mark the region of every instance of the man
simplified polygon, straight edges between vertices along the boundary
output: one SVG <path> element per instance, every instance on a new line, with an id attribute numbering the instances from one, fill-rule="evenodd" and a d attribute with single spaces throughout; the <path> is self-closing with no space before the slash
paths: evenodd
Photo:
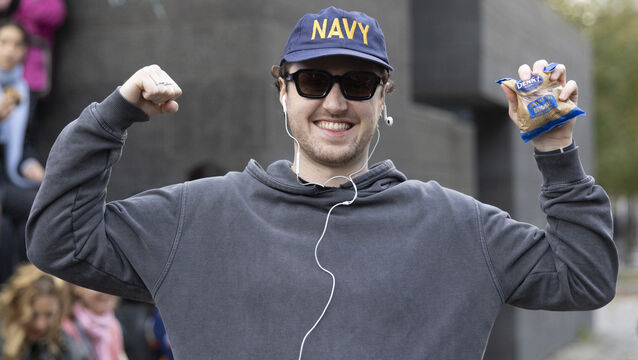
<path id="1" fill-rule="evenodd" d="M 285 121 L 295 142 L 294 162 L 278 161 L 264 169 L 252 160 L 244 171 L 151 190 L 125 200 L 103 203 L 111 166 L 118 160 L 128 126 L 159 114 L 177 112 L 180 89 L 157 65 L 139 70 L 103 102 L 91 105 L 62 131 L 51 152 L 45 178 L 28 224 L 28 256 L 40 267 L 70 281 L 105 292 L 156 303 L 162 313 L 176 358 L 211 359 L 480 359 L 498 311 L 504 303 L 535 309 L 594 309 L 614 297 L 617 261 L 612 235 L 608 196 L 583 171 L 572 138 L 573 121 L 534 139 L 537 163 L 545 179 L 540 200 L 549 220 L 546 231 L 511 219 L 502 211 L 434 183 L 408 180 L 388 160 L 367 168 L 368 151 L 383 112 L 390 68 L 382 32 L 375 20 L 362 13 L 331 8 L 305 16 L 296 24 L 286 46 L 277 78 Z M 567 82 L 565 67 L 560 64 L 552 77 L 564 84 L 561 99 L 578 99 L 576 82 Z M 519 73 L 524 80 L 544 68 L 546 61 L 537 61 L 533 67 L 521 66 Z M 507 91 L 512 119 L 516 122 L 516 97 Z"/>

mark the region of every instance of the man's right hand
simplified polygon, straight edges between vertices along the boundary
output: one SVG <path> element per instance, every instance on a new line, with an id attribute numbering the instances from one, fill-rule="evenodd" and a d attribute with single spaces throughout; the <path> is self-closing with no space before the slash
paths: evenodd
<path id="1" fill-rule="evenodd" d="M 138 107 L 151 117 L 161 114 L 170 113 L 174 113 L 178 111 L 178 104 L 175 100 L 182 94 L 181 88 L 174 82 L 170 76 L 157 65 L 150 65 L 139 70 L 126 81 L 119 89 L 120 93 L 125 99 Z"/>

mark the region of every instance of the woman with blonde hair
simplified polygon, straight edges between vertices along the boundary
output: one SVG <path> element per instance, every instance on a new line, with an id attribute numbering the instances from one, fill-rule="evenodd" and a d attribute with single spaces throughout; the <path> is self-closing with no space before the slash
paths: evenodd
<path id="1" fill-rule="evenodd" d="M 46 360 L 87 359 L 88 357 L 69 336 L 61 330 L 61 323 L 69 308 L 70 296 L 69 285 L 62 280 L 44 273 L 31 264 L 27 264 L 19 267 L 0 293 L 0 320 L 1 324 L 0 349 L 0 360 Z"/>

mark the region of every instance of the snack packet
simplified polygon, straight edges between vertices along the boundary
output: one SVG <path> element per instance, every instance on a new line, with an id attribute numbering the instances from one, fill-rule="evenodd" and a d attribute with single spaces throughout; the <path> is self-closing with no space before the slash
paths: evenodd
<path id="1" fill-rule="evenodd" d="M 517 112 L 519 127 L 523 141 L 526 143 L 541 134 L 563 124 L 573 118 L 585 114 L 585 112 L 579 108 L 570 100 L 562 101 L 558 100 L 559 95 L 563 88 L 558 81 L 549 81 L 550 74 L 557 67 L 557 63 L 551 63 L 543 69 L 543 73 L 537 75 L 533 75 L 530 79 L 525 81 L 508 78 L 504 78 L 497 81 L 498 84 L 503 84 L 512 90 L 517 94 L 518 104 Z"/>

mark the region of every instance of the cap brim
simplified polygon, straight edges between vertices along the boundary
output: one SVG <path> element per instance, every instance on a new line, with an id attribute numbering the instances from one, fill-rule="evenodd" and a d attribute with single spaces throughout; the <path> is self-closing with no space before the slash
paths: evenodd
<path id="1" fill-rule="evenodd" d="M 391 71 L 394 69 L 386 62 L 372 55 L 348 49 L 340 48 L 325 48 L 323 49 L 313 49 L 296 51 L 296 52 L 284 55 L 281 61 L 294 62 L 298 62 L 321 57 L 336 55 L 343 55 L 356 57 L 371 61 L 376 63 Z"/>

